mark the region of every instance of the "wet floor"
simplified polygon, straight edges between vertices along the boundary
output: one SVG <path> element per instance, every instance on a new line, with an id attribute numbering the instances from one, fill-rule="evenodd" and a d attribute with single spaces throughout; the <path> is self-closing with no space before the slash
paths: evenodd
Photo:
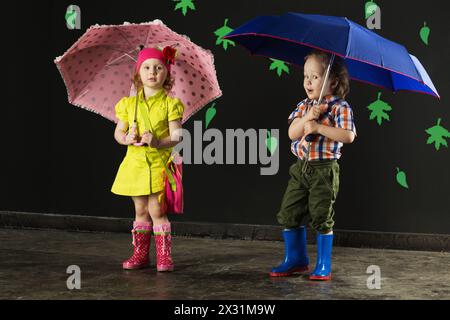
<path id="1" fill-rule="evenodd" d="M 176 266 L 174 273 L 158 273 L 155 268 L 154 245 L 152 240 L 151 266 L 145 269 L 132 271 L 121 270 L 121 262 L 131 254 L 131 235 L 119 233 L 89 233 L 43 230 L 0 229 L 0 299 L 240 299 L 450 299 L 450 253 L 370 249 L 335 247 L 333 257 L 333 280 L 329 282 L 310 282 L 306 274 L 285 278 L 271 278 L 267 275 L 270 268 L 281 261 L 283 252 L 283 242 L 231 240 L 221 240 L 209 238 L 195 238 L 173 237 L 173 255 Z M 71 274 L 65 273 L 70 265 L 79 266 L 81 273 L 81 289 L 68 290 L 67 281 Z M 315 262 L 315 245 L 308 247 L 312 267 Z M 376 270 L 380 271 L 380 281 L 375 280 Z M 381 289 L 369 289 L 368 285 L 375 288 L 378 282 Z"/>

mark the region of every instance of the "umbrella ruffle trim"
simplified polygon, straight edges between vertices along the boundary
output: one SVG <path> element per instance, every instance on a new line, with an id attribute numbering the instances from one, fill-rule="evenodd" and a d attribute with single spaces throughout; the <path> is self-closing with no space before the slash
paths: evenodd
<path id="1" fill-rule="evenodd" d="M 189 119 L 193 116 L 205 106 L 214 101 L 222 96 L 222 92 L 223 91 L 219 90 L 219 93 L 210 98 L 203 100 L 205 101 L 204 103 L 202 102 L 203 105 L 193 110 L 189 116 L 185 118 L 182 119 L 182 124 L 183 124 Z"/>

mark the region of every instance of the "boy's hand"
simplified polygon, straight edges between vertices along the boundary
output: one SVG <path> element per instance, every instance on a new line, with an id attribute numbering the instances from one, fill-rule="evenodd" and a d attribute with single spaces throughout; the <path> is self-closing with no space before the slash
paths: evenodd
<path id="1" fill-rule="evenodd" d="M 310 134 L 314 134 L 318 133 L 319 128 L 320 124 L 319 124 L 314 120 L 310 120 L 312 121 L 307 121 L 304 125 L 304 135 L 306 136 Z"/>
<path id="2" fill-rule="evenodd" d="M 326 104 L 323 104 L 319 105 L 315 105 L 311 107 L 306 116 L 306 118 L 308 121 L 315 120 L 319 119 L 320 115 L 328 109 L 328 105 Z"/>

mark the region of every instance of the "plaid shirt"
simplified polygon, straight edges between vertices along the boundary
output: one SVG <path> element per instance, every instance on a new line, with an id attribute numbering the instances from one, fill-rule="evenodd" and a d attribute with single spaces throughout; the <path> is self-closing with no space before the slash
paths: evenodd
<path id="1" fill-rule="evenodd" d="M 346 101 L 336 96 L 330 95 L 324 98 L 329 107 L 327 111 L 320 116 L 318 123 L 320 124 L 352 131 L 356 136 L 356 131 L 352 109 Z M 317 134 L 315 139 L 311 143 L 311 147 L 309 157 L 309 161 L 318 160 L 339 159 L 341 156 L 341 150 L 343 143 L 335 141 L 324 136 Z M 289 125 L 297 117 L 304 117 L 312 106 L 314 101 L 310 99 L 305 99 L 299 103 L 294 111 L 290 115 L 288 119 Z M 292 141 L 291 146 L 291 150 L 294 155 L 303 160 L 307 151 L 308 143 L 303 135 L 300 139 Z"/>

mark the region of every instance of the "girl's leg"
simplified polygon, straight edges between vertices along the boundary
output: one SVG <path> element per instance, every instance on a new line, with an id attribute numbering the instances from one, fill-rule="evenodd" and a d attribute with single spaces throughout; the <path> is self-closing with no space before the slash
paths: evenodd
<path id="1" fill-rule="evenodd" d="M 163 212 L 160 203 L 158 202 L 158 198 L 161 193 L 157 193 L 149 196 L 148 201 L 148 209 L 151 217 L 154 223 L 153 229 L 156 247 L 157 259 L 157 271 L 173 271 L 174 267 L 173 261 L 171 255 L 171 225 L 169 221 L 165 212 Z"/>
<path id="2" fill-rule="evenodd" d="M 160 203 L 158 201 L 158 197 L 160 196 L 161 192 L 160 192 L 156 194 L 152 194 L 147 197 L 147 208 L 145 208 L 146 212 L 149 216 L 149 217 L 153 222 L 155 226 L 158 225 L 169 223 L 169 221 L 167 217 L 167 214 L 162 212 L 162 207 Z"/>
<path id="3" fill-rule="evenodd" d="M 149 262 L 148 256 L 151 238 L 152 226 L 151 219 L 147 209 L 148 201 L 148 196 L 140 196 L 138 197 L 132 197 L 134 203 L 136 216 L 133 226 L 132 233 L 133 239 L 134 253 L 130 258 L 123 262 L 123 269 L 138 269 L 147 266 Z"/>
<path id="4" fill-rule="evenodd" d="M 138 222 L 152 222 L 151 217 L 147 208 L 148 208 L 149 198 L 148 196 L 133 196 L 132 198 L 135 208 L 135 221 Z"/>

